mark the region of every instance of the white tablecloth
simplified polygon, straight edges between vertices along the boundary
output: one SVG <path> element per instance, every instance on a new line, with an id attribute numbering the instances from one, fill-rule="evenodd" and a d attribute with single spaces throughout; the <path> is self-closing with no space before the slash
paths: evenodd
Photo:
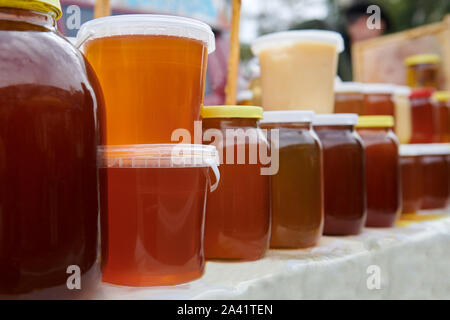
<path id="1" fill-rule="evenodd" d="M 410 299 L 414 298 L 433 299 L 450 299 L 450 215 L 436 220 L 402 223 L 397 228 L 383 229 L 366 229 L 361 235 L 345 237 L 323 237 L 318 246 L 313 248 L 300 250 L 270 250 L 264 259 L 252 262 L 207 262 L 205 275 L 200 279 L 186 284 L 170 287 L 137 288 L 121 287 L 102 283 L 94 297 L 98 299 L 381 299 Z M 380 280 L 380 289 L 376 288 L 378 276 Z M 367 283 L 372 284 L 369 289 Z"/>

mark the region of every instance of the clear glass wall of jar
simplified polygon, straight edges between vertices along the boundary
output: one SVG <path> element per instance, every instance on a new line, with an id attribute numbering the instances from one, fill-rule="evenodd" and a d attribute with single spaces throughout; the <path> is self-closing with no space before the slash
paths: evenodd
<path id="1" fill-rule="evenodd" d="M 272 154 L 279 152 L 279 168 L 277 173 L 271 177 L 272 213 L 272 231 L 270 244 L 272 248 L 301 248 L 315 246 L 322 235 L 324 214 L 323 209 L 323 183 L 321 146 L 318 138 L 311 128 L 311 123 L 314 113 L 310 111 L 266 111 L 264 117 L 262 128 L 267 129 L 272 146 L 275 141 L 273 130 L 279 130 L 277 147 L 272 147 Z"/>
<path id="2" fill-rule="evenodd" d="M 367 215 L 366 227 L 392 227 L 400 214 L 401 202 L 401 189 L 399 159 L 399 145 L 398 140 L 392 129 L 395 120 L 389 116 L 364 116 L 359 118 L 357 129 L 359 134 L 362 138 L 365 150 L 366 168 Z"/>
<path id="3" fill-rule="evenodd" d="M 104 137 L 98 129 L 104 129 L 104 111 L 101 90 L 94 72 L 81 53 L 56 31 L 56 19 L 62 14 L 58 1 L 34 1 L 3 1 L 0 10 L 0 178 L 0 262 L 0 296 L 11 298 L 45 298 L 58 299 L 82 297 L 86 298 L 101 278 L 98 262 L 99 211 L 98 202 L 97 145 L 104 143 Z M 80 280 L 81 290 L 71 290 L 67 285 L 70 275 Z"/>
<path id="4" fill-rule="evenodd" d="M 206 207 L 205 238 L 205 255 L 207 259 L 256 260 L 264 256 L 269 246 L 271 217 L 270 206 L 270 176 L 262 174 L 262 169 L 266 167 L 258 154 L 259 150 L 269 151 L 269 146 L 267 140 L 258 126 L 263 114 L 262 108 L 253 106 L 206 106 L 202 108 L 203 143 L 212 142 L 217 148 L 221 157 L 221 166 L 219 167 L 221 179 L 217 190 L 208 196 Z"/>
<path id="5" fill-rule="evenodd" d="M 320 139 L 323 150 L 324 176 L 324 193 L 325 221 L 324 234 L 329 235 L 348 235 L 357 234 L 361 232 L 366 220 L 366 197 L 365 174 L 365 164 L 364 149 L 361 139 L 354 129 L 358 118 L 357 114 L 331 114 L 329 115 L 317 115 L 314 119 L 314 129 Z"/>

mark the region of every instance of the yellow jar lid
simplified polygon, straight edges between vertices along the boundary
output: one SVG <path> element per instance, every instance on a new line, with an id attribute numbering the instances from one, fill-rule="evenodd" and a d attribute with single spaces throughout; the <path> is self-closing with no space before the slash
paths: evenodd
<path id="1" fill-rule="evenodd" d="M 358 124 L 355 126 L 358 128 L 390 128 L 394 126 L 394 118 L 391 116 L 360 116 L 358 119 Z"/>
<path id="2" fill-rule="evenodd" d="M 204 118 L 251 118 L 262 119 L 263 115 L 263 110 L 261 107 L 253 106 L 242 106 L 226 105 L 221 106 L 203 106 L 201 110 L 201 116 Z"/>
<path id="3" fill-rule="evenodd" d="M 440 62 L 441 60 L 440 56 L 436 54 L 418 54 L 420 55 L 415 55 L 407 57 L 404 62 L 406 66 L 412 66 L 422 64 L 436 64 Z"/>
<path id="4" fill-rule="evenodd" d="M 53 13 L 56 19 L 58 19 L 61 17 L 62 13 L 61 5 L 59 0 L 0 0 L 0 7 L 18 8 L 19 9 L 31 10 L 46 13 Z"/>
<path id="5" fill-rule="evenodd" d="M 433 94 L 432 99 L 439 102 L 443 102 L 450 101 L 450 91 L 438 91 Z"/>

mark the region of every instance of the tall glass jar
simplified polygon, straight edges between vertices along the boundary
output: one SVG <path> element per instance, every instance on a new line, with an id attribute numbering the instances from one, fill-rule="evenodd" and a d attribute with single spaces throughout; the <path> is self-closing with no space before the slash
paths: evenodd
<path id="1" fill-rule="evenodd" d="M 278 152 L 279 158 L 279 165 L 278 172 L 271 177 L 272 213 L 272 223 L 271 248 L 302 248 L 316 245 L 322 235 L 324 214 L 323 209 L 323 176 L 321 146 L 316 134 L 312 131 L 311 124 L 314 113 L 310 111 L 265 111 L 262 128 L 267 130 L 272 144 L 272 155 Z M 278 130 L 278 136 L 274 135 L 274 130 Z"/>
<path id="2" fill-rule="evenodd" d="M 434 91 L 433 89 L 416 89 L 412 91 L 410 98 L 411 104 L 412 134 L 410 143 L 418 144 L 421 143 L 432 143 L 435 139 L 435 115 L 436 111 L 435 106 L 431 103 L 431 98 Z"/>
<path id="3" fill-rule="evenodd" d="M 269 147 L 266 139 L 259 127 L 259 121 L 263 114 L 262 108 L 251 106 L 206 106 L 202 108 L 203 143 L 212 142 L 218 149 L 221 162 L 219 169 L 221 178 L 217 190 L 208 196 L 206 207 L 205 238 L 205 255 L 207 259 L 257 260 L 264 256 L 269 246 L 271 217 L 270 206 L 270 176 L 265 172 L 266 164 L 261 156 L 261 152 L 268 153 Z"/>
<path id="4" fill-rule="evenodd" d="M 424 189 L 423 187 L 424 179 L 423 170 L 420 157 L 421 153 L 422 145 L 414 144 L 400 145 L 400 164 L 402 187 L 401 186 L 402 194 L 402 213 L 405 214 L 417 213 L 421 208 Z"/>
<path id="5" fill-rule="evenodd" d="M 365 165 L 364 150 L 361 139 L 354 129 L 358 118 L 356 114 L 330 114 L 328 115 L 317 115 L 314 119 L 314 129 L 320 139 L 323 150 L 324 176 L 324 193 L 325 221 L 324 234 L 329 235 L 346 235 L 357 234 L 361 232 L 366 220 L 366 197 L 365 174 Z"/>
<path id="6" fill-rule="evenodd" d="M 448 164 L 447 160 L 450 153 L 450 145 L 446 144 L 427 144 L 422 146 L 420 159 L 423 172 L 423 196 L 421 204 L 421 209 L 446 209 L 450 181 L 448 175 Z"/>
<path id="7" fill-rule="evenodd" d="M 101 91 L 96 77 L 89 64 L 78 50 L 66 39 L 59 35 L 56 29 L 56 19 L 62 14 L 58 0 L 33 0 L 29 1 L 2 1 L 0 12 L 0 226 L 0 296 L 12 298 L 47 298 L 56 299 L 86 297 L 100 279 L 98 260 L 99 213 L 98 198 L 97 157 L 97 144 L 105 142 L 99 134 L 99 126 L 104 129 L 104 112 Z"/>
<path id="8" fill-rule="evenodd" d="M 392 129 L 394 122 L 393 117 L 387 116 L 363 116 L 359 118 L 357 127 L 365 148 L 366 170 L 367 212 L 367 219 L 366 226 L 371 227 L 392 227 L 400 214 L 401 202 L 401 190 L 399 160 L 399 145 L 398 140 Z"/>
<path id="9" fill-rule="evenodd" d="M 445 143 L 450 142 L 450 91 L 439 91 L 434 93 L 432 97 L 432 101 L 434 105 L 435 111 L 435 122 L 434 120 L 435 128 L 435 138 L 436 142 Z"/>

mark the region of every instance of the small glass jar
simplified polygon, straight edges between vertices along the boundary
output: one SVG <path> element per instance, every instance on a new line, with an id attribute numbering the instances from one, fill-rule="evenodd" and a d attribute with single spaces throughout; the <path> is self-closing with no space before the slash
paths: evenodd
<path id="1" fill-rule="evenodd" d="M 384 115 L 395 116 L 395 108 L 393 98 L 392 98 L 394 91 L 395 86 L 388 84 L 364 84 L 364 115 Z"/>
<path id="2" fill-rule="evenodd" d="M 266 111 L 264 115 L 262 128 L 267 129 L 272 145 L 272 154 L 279 153 L 279 165 L 278 172 L 271 177 L 272 194 L 272 231 L 270 244 L 271 248 L 301 248 L 315 246 L 322 235 L 323 225 L 323 195 L 321 150 L 320 143 L 316 135 L 311 129 L 311 123 L 314 113 L 310 111 Z M 273 132 L 278 129 L 278 136 Z"/>
<path id="3" fill-rule="evenodd" d="M 365 150 L 366 168 L 367 215 L 366 227 L 392 227 L 400 214 L 401 204 L 401 190 L 399 160 L 399 145 L 398 140 L 392 129 L 394 122 L 393 117 L 387 116 L 363 116 L 359 118 L 357 128 L 359 134 L 362 138 Z"/>
<path id="4" fill-rule="evenodd" d="M 439 55 L 433 54 L 420 54 L 416 55 L 410 56 L 405 59 L 405 64 L 407 68 L 407 77 L 406 82 L 409 87 L 416 88 L 439 88 L 439 67 L 440 59 Z"/>
<path id="5" fill-rule="evenodd" d="M 206 208 L 205 239 L 205 255 L 207 259 L 255 260 L 263 257 L 269 246 L 271 216 L 270 211 L 270 177 L 265 170 L 268 165 L 261 156 L 261 152 L 269 152 L 269 146 L 266 138 L 259 127 L 259 121 L 263 114 L 262 108 L 251 106 L 204 106 L 202 110 L 203 139 L 204 143 L 211 141 L 217 147 L 221 161 L 220 171 L 221 181 L 216 191 L 209 196 Z"/>
<path id="6" fill-rule="evenodd" d="M 363 86 L 361 83 L 353 82 L 337 82 L 335 85 L 335 92 L 334 113 L 352 113 L 360 115 L 364 115 L 364 101 Z"/>
<path id="7" fill-rule="evenodd" d="M 447 160 L 450 153 L 450 145 L 446 144 L 430 144 L 426 145 L 423 145 L 421 149 L 421 165 L 423 169 L 423 197 L 421 207 L 421 209 L 442 209 L 446 208 L 449 190 L 448 164 Z"/>
<path id="8" fill-rule="evenodd" d="M 432 101 L 434 105 L 435 111 L 436 138 L 436 142 L 445 143 L 450 142 L 450 91 L 439 91 L 434 93 L 432 97 Z"/>
<path id="9" fill-rule="evenodd" d="M 421 145 L 409 144 L 411 145 L 401 145 L 399 150 L 400 154 L 401 187 L 402 193 L 402 214 L 410 214 L 417 213 L 421 208 L 423 193 L 423 173 L 420 159 L 421 149 Z"/>
<path id="10" fill-rule="evenodd" d="M 394 90 L 393 98 L 395 107 L 395 131 L 401 144 L 407 144 L 410 140 L 412 135 L 411 112 L 411 104 L 410 100 L 411 90 L 409 87 L 403 86 L 396 86 Z"/>
<path id="11" fill-rule="evenodd" d="M 359 234 L 364 226 L 366 219 L 366 197 L 365 174 L 365 163 L 364 150 L 361 139 L 354 129 L 358 118 L 357 114 L 332 114 L 328 115 L 317 115 L 314 119 L 314 129 L 320 139 L 323 150 L 324 182 L 324 200 L 325 218 L 324 235 L 348 235 Z"/>

